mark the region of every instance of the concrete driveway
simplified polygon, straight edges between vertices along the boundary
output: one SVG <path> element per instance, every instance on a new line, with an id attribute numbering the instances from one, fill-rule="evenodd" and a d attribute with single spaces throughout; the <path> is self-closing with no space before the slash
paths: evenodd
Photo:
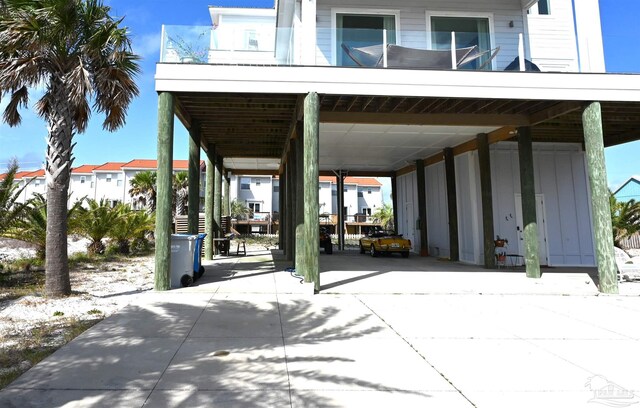
<path id="1" fill-rule="evenodd" d="M 287 271 L 277 252 L 252 251 L 246 256 L 214 260 L 197 286 L 141 296 L 139 301 L 97 325 L 24 374 L 0 394 L 0 406 L 15 407 L 361 407 L 511 407 L 627 405 L 638 402 L 640 354 L 635 351 L 640 345 L 640 296 L 598 296 L 586 271 L 546 272 L 540 280 L 525 279 L 522 272 L 492 272 L 436 260 L 367 257 L 349 253 L 321 256 L 323 293 L 314 296 Z"/>

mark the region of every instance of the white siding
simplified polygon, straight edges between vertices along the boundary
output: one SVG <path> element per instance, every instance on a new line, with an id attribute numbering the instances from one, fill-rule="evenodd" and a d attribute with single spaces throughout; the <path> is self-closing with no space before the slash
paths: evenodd
<path id="1" fill-rule="evenodd" d="M 479 171 L 479 166 L 477 152 L 470 152 L 455 157 L 456 173 L 456 186 L 458 217 L 460 261 L 476 264 L 483 264 L 483 259 L 482 240 L 480 239 L 482 228 Z"/>
<path id="2" fill-rule="evenodd" d="M 591 266 L 595 265 L 591 216 L 589 206 L 590 201 L 585 168 L 585 157 L 579 145 L 534 144 L 534 169 L 536 194 L 544 194 L 545 219 L 549 265 L 562 266 Z M 508 239 L 511 244 L 510 251 L 514 252 L 518 250 L 515 211 L 515 195 L 520 193 L 519 169 L 517 143 L 501 143 L 492 147 L 491 156 L 494 220 L 495 234 Z"/>
<path id="3" fill-rule="evenodd" d="M 376 210 L 382 206 L 382 196 L 380 187 L 370 186 L 359 186 L 358 191 L 362 193 L 362 197 L 359 197 L 358 204 L 359 212 L 362 212 L 362 208 L 370 208 L 373 215 Z"/>
<path id="4" fill-rule="evenodd" d="M 319 182 L 319 214 L 333 214 L 331 190 L 332 182 Z"/>
<path id="5" fill-rule="evenodd" d="M 345 184 L 344 187 L 345 190 L 344 195 L 344 206 L 348 208 L 347 216 L 353 216 L 361 210 L 358 208 L 357 185 L 353 184 Z M 350 217 L 348 220 L 349 222 L 353 222 L 353 218 Z"/>
<path id="6" fill-rule="evenodd" d="M 416 222 L 418 218 L 417 187 L 416 172 L 411 173 L 398 177 L 396 181 L 398 207 L 397 211 L 398 217 L 398 221 L 397 232 L 406 238 L 411 240 L 412 246 L 414 252 L 419 252 L 420 244 L 420 237 L 416 229 Z"/>
<path id="7" fill-rule="evenodd" d="M 69 191 L 70 199 L 69 197 L 68 203 L 71 205 L 77 201 L 86 197 L 88 199 L 95 199 L 95 191 L 92 185 L 93 181 L 94 183 L 93 174 L 71 174 L 70 178 Z M 81 181 L 83 176 L 85 180 L 83 184 Z"/>
<path id="8" fill-rule="evenodd" d="M 578 72 L 578 58 L 572 4 L 571 0 L 551 0 L 550 5 L 550 15 L 527 14 L 530 57 L 533 62 L 539 66 L 542 71 Z"/>
<path id="9" fill-rule="evenodd" d="M 439 257 L 448 257 L 450 254 L 448 217 L 446 179 L 444 161 L 430 166 L 425 169 L 426 187 L 427 215 L 428 237 L 429 255 Z"/>
<path id="10" fill-rule="evenodd" d="M 123 202 L 126 195 L 125 192 L 124 173 L 118 170 L 107 172 L 94 172 L 95 182 L 95 200 L 105 200 Z M 120 186 L 118 186 L 118 180 L 122 181 Z M 109 174 L 112 180 L 108 181 L 108 179 Z"/>

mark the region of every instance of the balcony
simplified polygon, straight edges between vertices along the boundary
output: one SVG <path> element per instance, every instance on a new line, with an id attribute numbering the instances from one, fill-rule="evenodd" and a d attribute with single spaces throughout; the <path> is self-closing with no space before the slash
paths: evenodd
<path id="1" fill-rule="evenodd" d="M 160 62 L 167 63 L 239 65 L 360 67 L 370 69 L 417 69 L 502 71 L 506 69 L 516 71 L 532 70 L 532 66 L 525 58 L 525 40 L 522 33 L 502 34 L 498 36 L 490 33 L 464 32 L 440 32 L 357 29 L 317 29 L 316 34 L 316 44 L 310 47 L 315 51 L 310 59 L 303 43 L 295 28 L 279 28 L 255 30 L 202 26 L 163 26 Z"/>

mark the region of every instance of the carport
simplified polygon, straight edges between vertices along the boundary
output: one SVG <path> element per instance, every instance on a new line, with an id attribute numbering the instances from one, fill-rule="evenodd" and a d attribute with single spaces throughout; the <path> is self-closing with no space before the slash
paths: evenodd
<path id="1" fill-rule="evenodd" d="M 371 70 L 332 67 L 318 68 L 291 67 L 219 66 L 189 66 L 165 63 L 157 65 L 156 88 L 159 93 L 158 157 L 158 195 L 156 245 L 156 289 L 167 289 L 170 251 L 171 203 L 171 168 L 174 114 L 190 132 L 190 203 L 197 203 L 199 151 L 204 149 L 207 164 L 206 197 L 206 259 L 212 259 L 212 238 L 219 234 L 223 181 L 230 174 L 277 174 L 280 178 L 280 248 L 306 280 L 320 289 L 318 258 L 318 175 L 334 175 L 338 181 L 338 208 L 342 208 L 343 176 L 386 176 L 392 179 L 394 210 L 402 209 L 405 197 L 399 196 L 396 179 L 415 172 L 417 253 L 429 256 L 427 197 L 443 193 L 425 190 L 425 166 L 443 162 L 446 188 L 446 211 L 451 261 L 459 260 L 458 245 L 465 230 L 460 228 L 456 191 L 455 157 L 477 151 L 479 180 L 483 265 L 487 268 L 494 267 L 494 224 L 490 145 L 507 141 L 517 144 L 521 193 L 526 272 L 532 278 L 540 277 L 536 215 L 536 197 L 532 147 L 535 142 L 582 144 L 585 148 L 595 249 L 601 292 L 617 292 L 617 287 L 603 147 L 637 139 L 635 130 L 640 122 L 637 82 L 632 88 L 617 75 L 486 72 L 425 72 L 390 70 L 377 71 L 375 82 L 370 77 Z M 189 205 L 189 230 L 197 231 L 197 205 Z M 342 235 L 339 241 L 340 249 L 345 244 Z M 262 77 L 259 83 L 250 78 Z"/>

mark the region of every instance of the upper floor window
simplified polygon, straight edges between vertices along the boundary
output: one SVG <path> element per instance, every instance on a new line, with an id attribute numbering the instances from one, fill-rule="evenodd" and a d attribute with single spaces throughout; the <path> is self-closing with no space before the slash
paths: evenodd
<path id="1" fill-rule="evenodd" d="M 356 66 L 356 63 L 347 55 L 342 47 L 344 45 L 351 47 L 363 47 L 379 45 L 383 43 L 383 33 L 385 29 L 387 33 L 387 43 L 396 44 L 396 21 L 397 17 L 395 14 L 375 13 L 360 13 L 356 11 L 350 12 L 346 11 L 342 13 L 338 11 L 335 15 L 336 27 L 336 42 L 335 46 L 336 52 L 336 64 L 339 66 Z"/>
<path id="2" fill-rule="evenodd" d="M 363 197 L 363 192 L 361 191 L 360 190 L 357 194 L 358 197 Z"/>
<path id="3" fill-rule="evenodd" d="M 86 181 L 86 177 L 84 176 L 80 176 L 80 184 L 84 184 Z"/>
<path id="4" fill-rule="evenodd" d="M 241 178 L 241 182 L 240 180 L 241 186 L 241 190 L 250 190 L 251 188 L 251 180 L 247 178 Z"/>
<path id="5" fill-rule="evenodd" d="M 528 14 L 537 15 L 550 15 L 550 1 L 552 0 L 539 0 L 537 4 L 528 10 Z"/>
<path id="6" fill-rule="evenodd" d="M 432 49 L 450 50 L 452 38 L 451 33 L 455 31 L 455 44 L 456 48 L 463 48 L 475 46 L 481 52 L 492 49 L 490 27 L 491 25 L 489 17 L 470 17 L 462 14 L 459 16 L 450 16 L 432 15 L 428 17 L 428 29 L 431 33 L 430 37 Z M 464 69 L 476 70 L 486 62 L 490 55 L 484 55 L 483 57 L 465 64 Z"/>
<path id="7" fill-rule="evenodd" d="M 106 182 L 109 183 L 112 181 L 112 174 L 107 174 L 106 177 Z"/>
<path id="8" fill-rule="evenodd" d="M 372 194 L 372 190 L 370 189 L 368 189 L 368 194 Z"/>
<path id="9" fill-rule="evenodd" d="M 273 187 L 273 191 L 274 193 L 278 193 L 279 191 L 279 185 L 274 185 Z"/>

